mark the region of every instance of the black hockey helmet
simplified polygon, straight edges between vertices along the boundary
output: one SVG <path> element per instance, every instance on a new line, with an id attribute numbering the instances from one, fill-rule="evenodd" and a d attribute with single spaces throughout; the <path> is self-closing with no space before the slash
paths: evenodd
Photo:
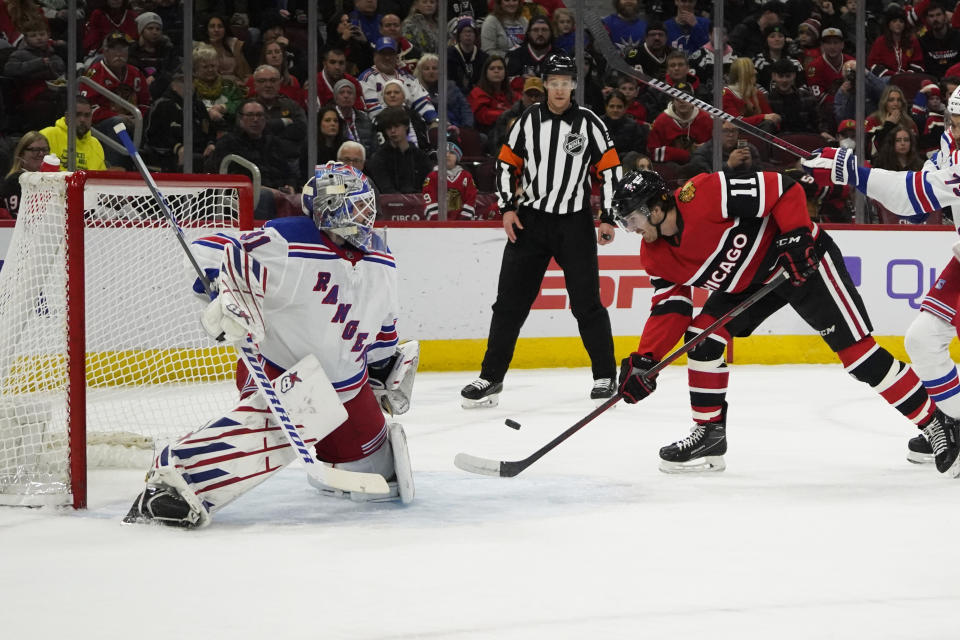
<path id="1" fill-rule="evenodd" d="M 565 75 L 571 77 L 574 82 L 577 78 L 577 71 L 575 62 L 571 57 L 563 53 L 555 52 L 549 54 L 541 66 L 541 80 L 546 81 L 548 75 Z"/>
<path id="2" fill-rule="evenodd" d="M 622 177 L 615 190 L 612 202 L 612 216 L 619 222 L 625 217 L 638 210 L 649 218 L 651 207 L 659 205 L 662 209 L 667 210 L 672 206 L 673 197 L 666 183 L 658 173 L 650 170 L 635 170 L 628 173 Z"/>

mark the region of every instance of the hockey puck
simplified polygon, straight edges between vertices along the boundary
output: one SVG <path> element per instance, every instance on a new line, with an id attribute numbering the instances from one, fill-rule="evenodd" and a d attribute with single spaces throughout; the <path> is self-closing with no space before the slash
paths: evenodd
<path id="1" fill-rule="evenodd" d="M 505 425 L 516 430 L 519 430 L 521 426 L 519 423 L 509 418 L 505 420 Z"/>

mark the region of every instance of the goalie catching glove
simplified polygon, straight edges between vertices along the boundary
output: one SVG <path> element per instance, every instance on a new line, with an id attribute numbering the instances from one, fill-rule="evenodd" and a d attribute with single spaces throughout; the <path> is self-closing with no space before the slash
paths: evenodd
<path id="1" fill-rule="evenodd" d="M 824 185 L 832 184 L 857 186 L 859 178 L 856 155 L 850 149 L 829 147 L 816 150 L 811 157 L 801 161 L 804 170 L 813 177 L 817 184 Z"/>
<path id="2" fill-rule="evenodd" d="M 775 240 L 775 245 L 780 253 L 778 264 L 788 272 L 793 286 L 800 286 L 812 275 L 816 272 L 819 261 L 810 229 L 802 227 L 780 235 Z"/>
<path id="3" fill-rule="evenodd" d="M 217 289 L 219 293 L 204 310 L 201 321 L 206 332 L 219 341 L 224 340 L 231 343 L 244 341 L 249 333 L 254 343 L 261 341 L 266 333 L 261 308 L 264 295 L 264 285 L 265 273 L 258 261 L 238 247 L 228 243 L 224 249 L 224 254 L 217 280 Z"/>
<path id="4" fill-rule="evenodd" d="M 375 363 L 368 366 L 369 378 L 370 385 L 382 409 L 392 416 L 405 414 L 409 409 L 412 396 L 412 391 L 419 361 L 419 355 L 420 349 L 418 341 L 408 341 L 397 346 L 395 354 L 383 362 Z"/>
<path id="5" fill-rule="evenodd" d="M 628 357 L 623 359 L 619 378 L 619 391 L 625 402 L 632 404 L 636 403 L 650 395 L 656 388 L 656 373 L 648 378 L 643 377 L 658 363 L 650 354 L 633 353 Z"/>

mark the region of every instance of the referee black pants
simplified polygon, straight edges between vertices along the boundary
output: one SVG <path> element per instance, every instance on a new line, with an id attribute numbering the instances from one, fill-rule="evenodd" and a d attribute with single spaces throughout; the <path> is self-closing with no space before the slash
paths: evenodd
<path id="1" fill-rule="evenodd" d="M 496 301 L 492 308 L 493 312 L 486 350 L 481 369 L 481 377 L 492 382 L 502 381 L 509 367 L 520 331 L 537 296 L 550 259 L 554 258 L 563 271 L 572 313 L 577 321 L 580 335 L 591 361 L 593 378 L 616 378 L 612 332 L 608 313 L 600 301 L 596 233 L 592 216 L 587 212 L 563 215 L 549 214 L 521 207 L 517 213 L 523 229 L 517 231 L 516 243 L 507 242 L 503 254 Z"/>

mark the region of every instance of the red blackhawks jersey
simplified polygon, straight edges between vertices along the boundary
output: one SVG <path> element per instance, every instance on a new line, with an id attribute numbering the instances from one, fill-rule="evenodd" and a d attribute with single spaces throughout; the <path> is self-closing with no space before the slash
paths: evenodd
<path id="1" fill-rule="evenodd" d="M 712 291 L 740 293 L 755 283 L 764 282 L 772 276 L 778 255 L 773 245 L 774 238 L 782 233 L 803 227 L 811 228 L 815 237 L 820 231 L 807 214 L 805 190 L 792 179 L 779 173 L 761 172 L 733 177 L 720 172 L 700 174 L 691 179 L 675 192 L 678 219 L 683 221 L 680 244 L 675 246 L 662 239 L 641 245 L 641 260 L 654 289 L 650 316 L 645 324 L 638 349 L 638 353 L 651 353 L 658 361 L 678 342 L 690 324 L 693 312 L 692 287 L 700 287 Z"/>
<path id="2" fill-rule="evenodd" d="M 832 94 L 835 88 L 839 86 L 842 81 L 842 64 L 848 60 L 853 60 L 853 56 L 843 54 L 840 63 L 836 65 L 825 59 L 822 55 L 813 60 L 806 68 L 807 83 L 811 88 L 815 96 L 820 97 L 826 94 Z"/>
<path id="3" fill-rule="evenodd" d="M 475 209 L 478 190 L 470 173 L 458 166 L 447 172 L 447 186 L 448 220 L 472 220 L 475 216 Z M 427 177 L 423 186 L 423 196 L 426 204 L 425 213 L 428 220 L 437 220 L 439 207 L 438 196 L 438 172 L 435 168 Z"/>
<path id="4" fill-rule="evenodd" d="M 116 75 L 100 60 L 91 66 L 86 73 L 86 76 L 122 98 L 138 106 L 145 119 L 148 115 L 151 98 L 146 80 L 138 68 L 127 63 L 125 72 L 121 78 Z M 84 86 L 80 93 L 89 99 L 93 108 L 93 122 L 97 123 L 105 119 L 123 114 L 115 110 L 111 100 L 90 87 Z"/>
<path id="5" fill-rule="evenodd" d="M 706 112 L 698 110 L 693 120 L 686 123 L 682 123 L 676 119 L 671 102 L 666 110 L 655 118 L 648 135 L 647 148 L 652 160 L 656 162 L 672 162 L 685 163 L 689 161 L 693 145 L 705 143 L 713 137 L 713 120 Z"/>

